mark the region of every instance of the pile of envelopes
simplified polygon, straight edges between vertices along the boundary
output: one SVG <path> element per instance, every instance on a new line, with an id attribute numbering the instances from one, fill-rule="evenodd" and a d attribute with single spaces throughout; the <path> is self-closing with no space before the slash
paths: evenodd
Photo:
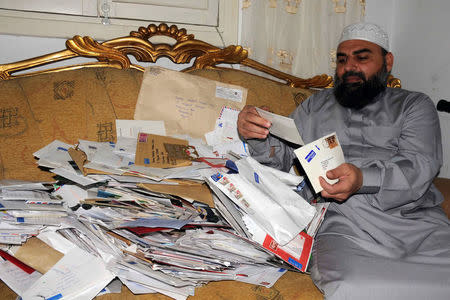
<path id="1" fill-rule="evenodd" d="M 230 129 L 236 122 L 237 114 L 235 109 L 223 107 L 212 130 L 205 137 L 209 142 L 186 135 L 166 135 L 164 123 L 153 121 L 116 120 L 117 139 L 116 143 L 81 140 L 73 145 L 56 140 L 34 153 L 38 166 L 55 174 L 55 182 L 30 182 L 14 180 L 0 180 L 0 257 L 0 279 L 24 299 L 91 299 L 100 294 L 120 292 L 124 283 L 134 294 L 161 293 L 176 299 L 184 299 L 194 294 L 195 288 L 211 281 L 236 280 L 271 287 L 288 269 L 306 272 L 314 237 L 327 208 L 325 204 L 310 205 L 295 191 L 304 184 L 303 177 L 283 172 L 261 165 L 246 154 L 245 144 L 238 140 L 235 127 L 232 135 Z"/>
<path id="2" fill-rule="evenodd" d="M 47 300 L 58 296 L 92 298 L 101 293 L 119 291 L 123 282 L 135 294 L 160 292 L 176 299 L 184 299 L 194 294 L 195 287 L 217 280 L 238 280 L 270 287 L 290 266 L 306 271 L 314 232 L 323 213 L 300 199 L 293 189 L 288 188 L 283 191 L 294 198 L 289 199 L 283 194 L 282 204 L 268 196 L 275 185 L 280 193 L 279 182 L 262 188 L 263 192 L 250 183 L 246 184 L 242 174 L 252 172 L 258 175 L 259 185 L 279 177 L 282 172 L 260 165 L 250 158 L 216 161 L 213 166 L 204 160 L 192 161 L 189 166 L 170 168 L 157 168 L 134 165 L 104 165 L 95 158 L 101 151 L 103 160 L 114 157 L 115 144 L 82 141 L 76 146 L 55 141 L 33 154 L 38 158 L 39 165 L 58 175 L 58 182 L 26 182 L 11 180 L 0 180 L 2 216 L 0 227 L 0 243 L 4 245 L 0 255 L 5 259 L 0 270 L 0 278 L 26 300 L 43 294 Z M 295 187 L 302 178 L 285 173 Z M 295 219 L 294 208 L 306 215 Z M 288 222 L 290 213 L 291 217 L 303 224 Z M 84 156 L 83 165 L 74 163 Z M 266 217 L 273 222 L 263 222 Z M 95 164 L 102 166 L 95 170 Z"/>

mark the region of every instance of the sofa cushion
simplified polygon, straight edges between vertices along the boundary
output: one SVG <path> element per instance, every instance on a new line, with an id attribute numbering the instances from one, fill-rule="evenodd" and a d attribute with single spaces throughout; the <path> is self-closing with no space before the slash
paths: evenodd
<path id="1" fill-rule="evenodd" d="M 142 76 L 142 72 L 135 70 L 121 70 L 110 68 L 84 68 L 74 70 L 43 74 L 3 81 L 0 81 L 0 153 L 0 178 L 12 178 L 34 180 L 50 179 L 52 174 L 48 172 L 43 172 L 37 168 L 32 153 L 56 139 L 72 144 L 76 143 L 80 139 L 99 141 L 115 141 L 115 119 L 132 119 Z"/>

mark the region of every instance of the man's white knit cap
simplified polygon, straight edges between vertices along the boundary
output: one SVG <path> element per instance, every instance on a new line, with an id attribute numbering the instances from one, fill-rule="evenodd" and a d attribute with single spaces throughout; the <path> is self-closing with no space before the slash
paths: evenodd
<path id="1" fill-rule="evenodd" d="M 356 23 L 349 25 L 344 28 L 342 33 L 338 44 L 348 40 L 363 40 L 371 42 L 376 44 L 383 48 L 387 51 L 389 51 L 389 42 L 387 33 L 379 26 L 372 23 L 362 22 L 360 23 Z"/>

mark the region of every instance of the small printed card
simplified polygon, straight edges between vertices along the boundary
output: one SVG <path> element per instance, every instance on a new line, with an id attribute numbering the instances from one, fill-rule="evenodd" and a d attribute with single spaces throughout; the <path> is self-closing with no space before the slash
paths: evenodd
<path id="1" fill-rule="evenodd" d="M 307 175 L 316 193 L 323 191 L 318 178 L 321 176 L 331 184 L 335 183 L 339 180 L 331 180 L 326 177 L 326 172 L 337 167 L 346 161 L 336 133 L 332 133 L 306 145 L 299 148 L 294 151 Z"/>

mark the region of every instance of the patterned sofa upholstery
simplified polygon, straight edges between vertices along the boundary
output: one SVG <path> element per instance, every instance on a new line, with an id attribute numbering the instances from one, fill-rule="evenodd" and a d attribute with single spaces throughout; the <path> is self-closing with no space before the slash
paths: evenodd
<path id="1" fill-rule="evenodd" d="M 163 56 L 178 64 L 193 62 L 191 66 L 182 71 L 220 81 L 240 85 L 249 89 L 247 103 L 259 106 L 267 105 L 276 113 L 287 115 L 299 104 L 318 89 L 332 86 L 332 78 L 324 74 L 307 79 L 298 78 L 278 71 L 248 58 L 246 50 L 239 46 L 231 46 L 221 49 L 199 40 L 182 29 L 164 24 L 156 25 L 152 24 L 147 27 L 142 27 L 126 36 L 100 43 L 89 37 L 76 36 L 66 42 L 66 50 L 23 61 L 0 65 L 0 172 L 0 179 L 7 178 L 46 180 L 52 175 L 37 168 L 32 153 L 56 139 L 69 143 L 75 143 L 80 139 L 103 141 L 114 141 L 114 119 L 132 119 L 144 68 L 130 62 L 129 56 L 134 56 L 138 62 L 155 62 Z M 233 281 L 214 282 L 197 289 L 194 299 L 323 299 L 322 295 L 306 274 L 287 272 L 271 289 Z M 79 56 L 93 58 L 93 62 L 85 64 L 51 68 L 51 63 Z M 450 180 L 437 179 L 437 185 L 446 195 L 444 206 L 450 216 Z M 270 79 L 236 69 L 217 66 L 220 64 L 242 65 L 275 78 Z M 128 299 L 134 297 L 125 287 L 120 295 L 107 295 L 98 297 L 104 299 Z M 14 293 L 1 282 L 0 299 L 14 299 Z M 165 36 L 174 39 L 174 44 L 149 42 L 153 36 Z M 167 299 L 163 295 L 154 294 L 137 297 L 141 299 Z M 50 68 L 33 72 L 28 69 L 50 63 Z M 389 86 L 400 87 L 400 81 L 392 77 L 389 82 Z"/>

